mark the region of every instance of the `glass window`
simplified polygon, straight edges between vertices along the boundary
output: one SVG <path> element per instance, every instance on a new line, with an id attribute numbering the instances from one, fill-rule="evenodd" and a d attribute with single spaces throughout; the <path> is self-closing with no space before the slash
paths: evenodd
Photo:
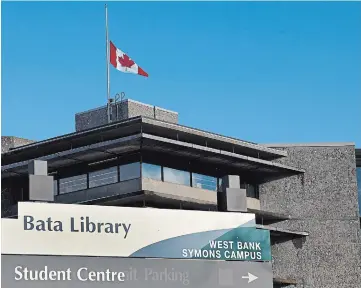
<path id="1" fill-rule="evenodd" d="M 358 194 L 359 210 L 361 216 L 361 167 L 357 167 L 357 184 Z"/>
<path id="2" fill-rule="evenodd" d="M 58 189 L 57 182 L 59 181 L 55 180 L 53 181 L 54 185 L 54 192 L 53 190 L 55 196 L 56 195 L 58 194 Z"/>
<path id="3" fill-rule="evenodd" d="M 91 188 L 109 184 L 116 183 L 118 179 L 117 174 L 117 167 L 111 167 L 109 168 L 108 168 L 92 172 L 89 173 L 89 188 Z"/>
<path id="4" fill-rule="evenodd" d="M 148 178 L 160 181 L 162 180 L 161 177 L 161 166 L 146 163 L 142 163 L 142 177 L 147 178 Z"/>
<path id="5" fill-rule="evenodd" d="M 192 183 L 193 187 L 205 189 L 215 191 L 217 191 L 217 178 L 200 174 L 194 173 L 192 173 Z"/>
<path id="6" fill-rule="evenodd" d="M 87 189 L 87 176 L 88 175 L 84 174 L 82 175 L 81 175 L 65 178 L 59 180 L 59 194 L 62 194 L 76 191 L 81 190 Z"/>
<path id="7" fill-rule="evenodd" d="M 133 179 L 138 178 L 140 178 L 140 163 L 138 162 L 134 162 L 136 163 L 132 163 L 119 166 L 120 174 L 120 181 L 124 181 Z"/>
<path id="8" fill-rule="evenodd" d="M 183 171 L 164 167 L 163 169 L 164 177 L 164 181 L 178 184 L 190 186 L 190 172 Z"/>
<path id="9" fill-rule="evenodd" d="M 259 198 L 258 191 L 258 186 L 256 185 L 250 184 L 246 184 L 246 191 L 247 197 L 254 198 L 258 199 Z"/>

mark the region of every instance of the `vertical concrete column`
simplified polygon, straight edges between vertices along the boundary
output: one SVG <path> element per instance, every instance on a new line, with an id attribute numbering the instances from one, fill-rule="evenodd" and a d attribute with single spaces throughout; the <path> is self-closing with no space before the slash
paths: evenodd
<path id="1" fill-rule="evenodd" d="M 246 189 L 240 189 L 240 180 L 238 175 L 227 175 L 222 178 L 221 190 L 217 193 L 218 211 L 246 212 L 247 212 L 247 202 Z"/>
<path id="2" fill-rule="evenodd" d="M 47 162 L 39 160 L 34 160 L 29 163 L 28 167 L 29 179 L 29 201 L 39 201 L 50 202 L 54 201 L 54 187 L 53 176 L 48 176 Z"/>

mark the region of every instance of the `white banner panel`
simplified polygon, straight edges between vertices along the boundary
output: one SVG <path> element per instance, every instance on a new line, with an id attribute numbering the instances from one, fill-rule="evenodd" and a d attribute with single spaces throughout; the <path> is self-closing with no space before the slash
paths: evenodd
<path id="1" fill-rule="evenodd" d="M 125 257 L 137 257 L 137 252 L 146 249 L 151 254 L 153 249 L 162 250 L 169 252 L 176 249 L 187 248 L 187 245 L 203 247 L 209 244 L 209 241 L 217 239 L 237 228 L 255 228 L 255 215 L 247 213 L 231 213 L 140 208 L 99 206 L 23 202 L 19 204 L 18 219 L 2 219 L 2 254 L 11 254 L 56 255 L 118 256 Z"/>

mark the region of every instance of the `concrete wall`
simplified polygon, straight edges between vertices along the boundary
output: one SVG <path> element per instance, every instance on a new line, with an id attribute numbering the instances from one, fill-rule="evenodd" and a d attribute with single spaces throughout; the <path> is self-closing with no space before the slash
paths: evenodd
<path id="1" fill-rule="evenodd" d="M 247 208 L 249 209 L 260 210 L 260 203 L 259 199 L 258 199 L 247 197 Z"/>
<path id="2" fill-rule="evenodd" d="M 355 151 L 354 146 L 310 147 L 286 147 L 289 156 L 279 162 L 307 170 L 305 174 L 271 182 L 261 185 L 260 190 L 261 209 L 282 213 L 289 215 L 294 219 L 278 223 L 273 225 L 292 230 L 305 231 L 311 233 L 307 238 L 294 240 L 281 243 L 275 243 L 272 248 L 273 260 L 273 266 L 275 277 L 296 279 L 299 283 L 296 287 L 313 288 L 354 288 L 361 287 L 361 242 L 355 167 Z"/>
<path id="3" fill-rule="evenodd" d="M 93 128 L 107 124 L 107 108 L 105 107 L 101 107 L 99 108 L 80 113 L 75 115 L 75 128 L 77 132 L 80 131 L 89 129 Z"/>
<path id="4" fill-rule="evenodd" d="M 203 204 L 217 205 L 217 192 L 198 188 L 190 187 L 183 185 L 176 184 L 165 182 L 155 180 L 147 178 L 142 178 L 142 190 L 150 191 L 158 194 L 163 197 L 187 202 Z"/>
<path id="5" fill-rule="evenodd" d="M 130 118 L 135 117 L 140 115 L 151 118 L 154 118 L 154 107 L 153 105 L 149 105 L 138 102 L 129 101 L 127 102 L 128 108 L 128 118 Z"/>
<path id="6" fill-rule="evenodd" d="M 155 107 L 155 119 L 167 122 L 178 124 L 178 113 L 164 109 L 159 107 Z"/>
<path id="7" fill-rule="evenodd" d="M 178 113 L 151 105 L 146 104 L 138 102 L 133 100 L 127 99 L 112 106 L 112 122 L 120 121 L 138 116 L 143 116 L 167 122 L 174 123 L 178 123 Z M 107 124 L 107 110 L 106 105 L 95 109 L 84 112 L 79 113 L 75 115 L 75 127 L 76 131 L 80 131 L 93 128 Z"/>
<path id="8" fill-rule="evenodd" d="M 10 148 L 14 148 L 18 147 L 32 143 L 37 142 L 32 140 L 17 137 L 11 136 L 1 136 L 1 153 L 5 153 L 5 152 L 9 151 Z"/>

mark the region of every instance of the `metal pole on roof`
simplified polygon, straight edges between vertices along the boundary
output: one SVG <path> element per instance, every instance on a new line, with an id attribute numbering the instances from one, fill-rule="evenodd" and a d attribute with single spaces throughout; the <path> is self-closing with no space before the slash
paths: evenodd
<path id="1" fill-rule="evenodd" d="M 111 108 L 110 89 L 110 78 L 109 63 L 110 61 L 109 56 L 110 58 L 109 51 L 109 47 L 108 28 L 108 13 L 107 4 L 105 4 L 105 12 L 106 32 L 106 65 L 107 85 L 107 113 L 108 123 L 112 122 L 111 121 Z"/>

